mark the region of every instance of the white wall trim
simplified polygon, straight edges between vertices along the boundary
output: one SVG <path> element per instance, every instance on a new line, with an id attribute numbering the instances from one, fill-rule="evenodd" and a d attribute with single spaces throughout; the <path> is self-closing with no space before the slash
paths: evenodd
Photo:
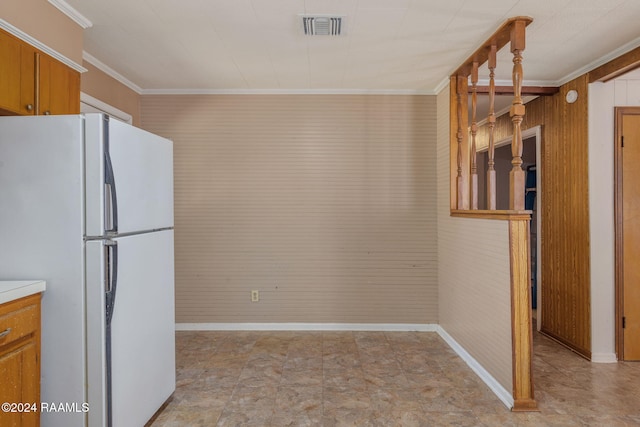
<path id="1" fill-rule="evenodd" d="M 569 74 L 558 81 L 557 86 L 560 86 L 604 64 L 640 46 L 640 37 L 631 41 L 590 63 Z"/>
<path id="2" fill-rule="evenodd" d="M 85 93 L 81 91 L 80 98 L 81 103 L 86 104 L 104 112 L 127 123 L 132 124 L 132 115 L 129 114 L 100 100 Z"/>
<path id="3" fill-rule="evenodd" d="M 71 19 L 84 29 L 92 27 L 93 23 L 88 19 L 81 14 L 75 9 L 63 0 L 47 0 L 51 4 Z"/>
<path id="4" fill-rule="evenodd" d="M 147 95 L 435 95 L 435 92 L 423 90 L 377 90 L 355 89 L 143 89 L 140 94 Z"/>
<path id="5" fill-rule="evenodd" d="M 0 18 L 0 27 L 17 38 L 31 45 L 39 50 L 56 59 L 73 69 L 81 73 L 83 73 L 88 70 L 56 51 L 38 40 L 32 37 L 26 33 L 4 20 Z"/>
<path id="6" fill-rule="evenodd" d="M 591 356 L 591 362 L 594 363 L 616 363 L 618 362 L 617 357 L 615 353 L 592 353 Z"/>
<path id="7" fill-rule="evenodd" d="M 126 86 L 138 94 L 140 94 L 143 92 L 142 88 L 135 84 L 125 77 L 102 62 L 85 51 L 83 51 L 83 59 L 97 68 L 103 72 Z"/>
<path id="8" fill-rule="evenodd" d="M 487 371 L 459 344 L 440 326 L 438 324 L 436 331 L 441 338 L 455 351 L 458 356 L 464 360 L 467 364 L 480 378 L 494 393 L 503 403 L 507 408 L 512 409 L 514 405 L 514 400 L 512 394 L 508 391 Z"/>
<path id="9" fill-rule="evenodd" d="M 390 331 L 397 331 L 436 332 L 439 325 L 431 324 L 398 324 L 338 323 L 176 323 L 176 331 Z"/>

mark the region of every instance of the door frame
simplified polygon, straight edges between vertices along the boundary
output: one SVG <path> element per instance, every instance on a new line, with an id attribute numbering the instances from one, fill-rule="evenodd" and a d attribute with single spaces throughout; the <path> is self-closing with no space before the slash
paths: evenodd
<path id="1" fill-rule="evenodd" d="M 622 131 L 623 117 L 626 115 L 640 115 L 640 107 L 614 107 L 615 122 L 614 139 L 615 143 L 614 166 L 614 218 L 615 240 L 615 348 L 618 361 L 624 361 L 624 334 L 622 323 L 624 308 L 624 276 L 623 253 L 623 229 L 622 216 L 623 208 L 622 185 Z"/>

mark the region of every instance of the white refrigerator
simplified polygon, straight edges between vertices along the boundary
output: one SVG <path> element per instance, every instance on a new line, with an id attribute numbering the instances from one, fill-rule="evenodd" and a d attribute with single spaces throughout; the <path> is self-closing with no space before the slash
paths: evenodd
<path id="1" fill-rule="evenodd" d="M 99 114 L 66 116 L 0 117 L 0 280 L 43 279 L 48 283 L 42 301 L 41 401 L 61 410 L 41 412 L 41 425 L 48 427 L 102 426 L 117 427 L 142 427 L 175 391 L 174 253 L 173 210 L 173 150 L 171 141 Z"/>

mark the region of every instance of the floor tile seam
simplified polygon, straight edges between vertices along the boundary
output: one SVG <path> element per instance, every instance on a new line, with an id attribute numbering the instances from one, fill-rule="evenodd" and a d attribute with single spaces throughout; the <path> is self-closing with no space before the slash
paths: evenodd
<path id="1" fill-rule="evenodd" d="M 278 383 L 276 387 L 276 393 L 273 400 L 273 405 L 271 413 L 267 425 L 272 426 L 273 419 L 276 413 L 276 408 L 278 396 L 283 385 L 283 378 L 284 374 L 285 366 L 289 358 L 289 353 L 294 340 L 289 338 L 288 342 L 286 354 L 282 361 L 280 368 L 280 375 Z"/>
<path id="2" fill-rule="evenodd" d="M 247 357 L 244 363 L 242 368 L 239 372 L 235 382 L 234 386 L 225 403 L 222 410 L 216 419 L 216 426 L 220 421 L 220 419 L 225 412 L 225 411 L 230 404 L 236 391 L 239 387 L 241 377 L 243 372 L 247 367 L 250 357 Z M 255 339 L 251 346 L 252 350 L 255 345 L 257 339 Z"/>
<path id="3" fill-rule="evenodd" d="M 388 338 L 388 332 L 384 331 L 382 335 L 387 348 L 392 352 L 394 360 L 396 364 L 400 369 L 405 380 L 410 389 L 410 385 L 402 367 L 397 358 L 396 352 L 390 342 Z M 380 387 L 373 387 L 373 383 L 365 381 L 366 390 L 371 403 L 375 400 L 375 393 Z M 360 364 L 362 371 L 363 378 L 365 377 L 364 368 L 364 364 L 361 359 L 360 351 L 360 347 L 357 346 L 358 355 L 359 355 Z M 424 415 L 424 409 L 421 403 L 420 408 Z"/>
<path id="4" fill-rule="evenodd" d="M 390 349 L 392 350 L 395 362 L 402 373 L 402 375 L 409 386 L 409 388 L 413 389 L 409 380 L 409 376 L 404 368 L 402 363 L 400 357 L 395 349 L 391 344 L 388 339 L 388 336 L 386 331 L 385 334 L 385 339 L 387 342 Z"/>

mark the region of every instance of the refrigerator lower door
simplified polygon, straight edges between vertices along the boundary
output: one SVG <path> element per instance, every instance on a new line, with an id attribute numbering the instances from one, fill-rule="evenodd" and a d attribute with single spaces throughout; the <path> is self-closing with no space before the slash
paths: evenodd
<path id="1" fill-rule="evenodd" d="M 87 292 L 88 340 L 88 368 L 89 390 L 89 426 L 139 427 L 147 422 L 175 390 L 175 350 L 173 229 L 115 238 L 112 242 L 96 241 L 87 244 L 99 243 L 101 251 L 96 250 L 94 256 L 101 256 L 93 261 L 100 264 L 99 268 L 87 268 L 88 272 L 93 271 L 100 276 L 99 283 L 86 283 L 102 292 Z M 112 316 L 108 312 L 110 299 L 113 307 Z M 117 272 L 112 266 L 117 263 Z M 115 277 L 116 282 L 109 281 Z"/>

